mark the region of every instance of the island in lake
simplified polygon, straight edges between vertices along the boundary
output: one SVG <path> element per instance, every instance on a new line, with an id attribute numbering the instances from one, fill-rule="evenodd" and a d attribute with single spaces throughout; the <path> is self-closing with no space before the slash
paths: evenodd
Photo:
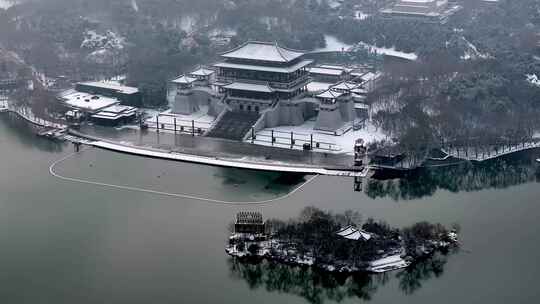
<path id="1" fill-rule="evenodd" d="M 435 253 L 444 253 L 459 247 L 458 237 L 459 227 L 456 223 L 449 229 L 442 225 L 425 222 L 420 222 L 408 227 L 400 229 L 394 228 L 383 221 L 377 221 L 371 218 L 362 223 L 362 217 L 358 212 L 349 211 L 339 214 L 323 211 L 313 207 L 306 207 L 297 218 L 286 221 L 271 219 L 264 221 L 261 212 L 241 212 L 237 214 L 235 222 L 231 226 L 231 232 L 226 249 L 226 253 L 242 261 L 249 261 L 265 259 L 293 266 L 308 266 L 331 272 L 351 273 L 358 272 L 367 272 L 380 273 L 408 267 L 418 261 L 431 258 Z"/>

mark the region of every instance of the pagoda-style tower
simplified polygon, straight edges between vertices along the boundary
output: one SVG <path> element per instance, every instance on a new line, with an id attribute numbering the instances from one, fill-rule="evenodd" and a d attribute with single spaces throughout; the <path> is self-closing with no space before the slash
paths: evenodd
<path id="1" fill-rule="evenodd" d="M 217 81 L 223 83 L 222 90 L 227 96 L 226 103 L 233 111 L 259 112 L 274 105 L 281 100 L 291 100 L 306 91 L 309 77 L 308 67 L 313 61 L 303 59 L 304 53 L 300 51 L 283 48 L 275 43 L 259 42 L 251 41 L 221 55 L 224 61 L 214 65 L 217 71 Z"/>

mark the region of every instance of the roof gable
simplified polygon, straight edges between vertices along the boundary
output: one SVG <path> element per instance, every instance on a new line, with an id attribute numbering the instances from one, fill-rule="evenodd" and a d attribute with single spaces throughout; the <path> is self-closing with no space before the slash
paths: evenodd
<path id="1" fill-rule="evenodd" d="M 197 79 L 192 77 L 188 77 L 188 76 L 183 75 L 171 81 L 174 83 L 185 84 L 190 84 L 196 81 Z"/>
<path id="2" fill-rule="evenodd" d="M 324 92 L 319 94 L 316 96 L 317 98 L 334 99 L 341 97 L 341 96 L 345 94 L 343 93 L 331 90 L 328 90 Z"/>

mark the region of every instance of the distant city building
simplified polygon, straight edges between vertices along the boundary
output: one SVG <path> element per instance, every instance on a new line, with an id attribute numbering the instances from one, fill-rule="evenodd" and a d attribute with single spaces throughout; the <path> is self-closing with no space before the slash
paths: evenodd
<path id="1" fill-rule="evenodd" d="M 390 7 L 382 9 L 381 12 L 384 16 L 394 18 L 404 18 L 422 20 L 428 22 L 434 22 L 445 23 L 450 16 L 459 10 L 461 6 L 454 4 L 450 4 L 448 0 L 399 0 Z"/>

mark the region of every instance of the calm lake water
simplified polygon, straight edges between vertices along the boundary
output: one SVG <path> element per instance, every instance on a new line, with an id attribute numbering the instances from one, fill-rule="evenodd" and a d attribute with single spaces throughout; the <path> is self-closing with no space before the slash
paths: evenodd
<path id="1" fill-rule="evenodd" d="M 5 303 L 355 303 L 361 302 L 384 303 L 527 303 L 539 301 L 540 255 L 540 175 L 534 160 L 540 153 L 536 151 L 480 167 L 464 166 L 418 173 L 408 179 L 366 183 L 364 192 L 354 192 L 352 179 L 321 176 L 287 199 L 263 206 L 222 205 L 63 181 L 51 176 L 48 172 L 50 163 L 74 151 L 71 146 L 52 143 L 35 137 L 5 117 L 0 117 L 0 302 Z M 375 276 L 336 277 L 273 265 L 240 265 L 230 260 L 224 253 L 228 225 L 239 210 L 262 211 L 264 216 L 285 219 L 297 215 L 302 208 L 310 205 L 337 212 L 353 208 L 368 217 L 383 219 L 396 226 L 404 226 L 423 220 L 447 224 L 460 223 L 463 247 L 460 252 L 419 265 L 414 269 Z M 56 169 L 61 175 L 89 180 L 232 201 L 264 200 L 282 195 L 297 185 L 285 183 L 276 175 L 139 158 L 90 148 L 62 163 Z"/>

